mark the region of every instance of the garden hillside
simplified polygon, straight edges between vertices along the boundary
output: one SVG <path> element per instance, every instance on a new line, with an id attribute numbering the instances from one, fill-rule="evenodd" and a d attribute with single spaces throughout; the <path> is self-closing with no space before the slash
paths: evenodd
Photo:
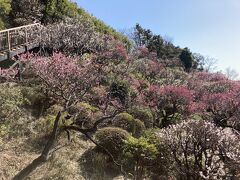
<path id="1" fill-rule="evenodd" d="M 37 22 L 44 24 L 44 25 L 59 22 L 67 18 L 73 18 L 75 19 L 82 18 L 94 25 L 97 31 L 104 34 L 109 34 L 115 38 L 120 40 L 129 46 L 130 46 L 130 43 L 126 37 L 111 27 L 107 25 L 102 21 L 93 16 L 80 7 L 78 7 L 76 3 L 69 0 L 0 0 L 0 30 L 7 28 L 25 25 Z"/>
<path id="2" fill-rule="evenodd" d="M 54 1 L 30 1 L 42 5 L 30 4 L 37 9 L 43 6 L 44 12 L 41 21 L 46 23 L 42 28 L 42 36 L 38 52 L 19 55 L 15 60 L 19 62 L 21 68 L 0 68 L 0 178 L 17 180 L 26 179 L 36 180 L 55 179 L 72 180 L 83 179 L 100 180 L 125 179 L 142 180 L 146 179 L 155 180 L 168 180 L 240 179 L 240 82 L 231 79 L 223 74 L 210 72 L 206 59 L 198 54 L 194 54 L 187 48 L 181 48 L 137 24 L 128 39 L 117 38 L 111 31 L 101 31 L 100 25 L 94 24 L 92 20 L 86 20 L 86 16 L 91 17 L 84 11 L 79 9 L 75 4 L 68 1 L 61 1 L 69 4 L 69 8 L 76 8 L 82 16 L 67 15 L 59 19 L 58 12 L 61 8 L 56 8 L 52 16 L 47 16 L 53 11 L 55 6 Z M 15 1 L 11 1 L 12 12 L 14 8 Z M 11 22 L 18 22 L 15 17 Z M 62 12 L 76 12 L 67 10 Z M 15 13 L 11 12 L 8 18 Z M 121 37 L 126 37 L 117 33 Z"/>

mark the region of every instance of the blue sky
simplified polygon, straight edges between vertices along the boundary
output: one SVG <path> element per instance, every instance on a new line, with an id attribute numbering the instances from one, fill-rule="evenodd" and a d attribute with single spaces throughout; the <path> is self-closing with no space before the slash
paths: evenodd
<path id="1" fill-rule="evenodd" d="M 140 23 L 143 27 L 151 29 L 155 33 L 163 36 L 167 35 L 173 39 L 174 44 L 178 45 L 181 47 L 189 47 L 194 52 L 196 52 L 216 58 L 218 61 L 217 67 L 222 70 L 230 67 L 236 70 L 240 75 L 240 0 L 94 0 L 77 0 L 77 3 L 86 10 L 98 18 L 102 20 L 111 26 L 117 29 L 127 29 L 133 27 L 136 23 Z"/>

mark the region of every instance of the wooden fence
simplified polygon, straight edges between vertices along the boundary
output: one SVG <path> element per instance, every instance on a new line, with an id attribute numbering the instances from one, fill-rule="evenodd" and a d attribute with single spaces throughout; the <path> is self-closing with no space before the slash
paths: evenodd
<path id="1" fill-rule="evenodd" d="M 29 45 L 39 43 L 41 36 L 41 24 L 39 23 L 34 23 L 36 24 L 32 24 L 18 27 L 4 30 L 0 31 L 0 55 L 4 56 L 4 54 L 8 54 L 12 52 L 16 51 L 19 49 L 23 49 L 29 46 Z"/>

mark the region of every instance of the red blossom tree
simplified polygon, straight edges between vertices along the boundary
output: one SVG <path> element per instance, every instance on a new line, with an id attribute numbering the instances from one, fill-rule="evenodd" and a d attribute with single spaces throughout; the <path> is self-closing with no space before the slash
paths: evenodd
<path id="1" fill-rule="evenodd" d="M 171 124 L 182 116 L 185 117 L 189 115 L 190 113 L 191 108 L 190 108 L 193 102 L 193 93 L 185 87 L 183 86 L 170 86 L 172 85 L 164 86 L 159 86 L 154 85 L 150 86 L 149 90 L 145 92 L 145 100 L 148 104 L 149 106 L 154 108 L 156 111 L 157 115 L 156 122 L 158 126 L 165 127 Z"/>

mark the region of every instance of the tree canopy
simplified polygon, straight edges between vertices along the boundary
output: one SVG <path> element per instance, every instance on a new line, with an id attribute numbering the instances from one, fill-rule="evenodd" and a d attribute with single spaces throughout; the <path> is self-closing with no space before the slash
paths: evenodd
<path id="1" fill-rule="evenodd" d="M 0 29 L 3 29 L 8 26 L 8 16 L 11 10 L 11 0 L 0 0 Z"/>

